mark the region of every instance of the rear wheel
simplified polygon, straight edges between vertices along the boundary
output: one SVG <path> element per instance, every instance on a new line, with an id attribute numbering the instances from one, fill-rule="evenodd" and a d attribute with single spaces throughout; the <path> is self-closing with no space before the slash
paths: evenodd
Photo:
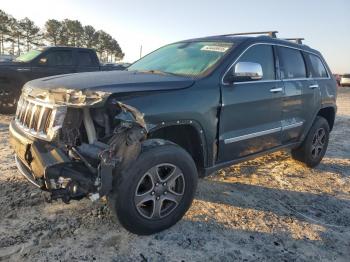
<path id="1" fill-rule="evenodd" d="M 184 150 L 178 146 L 173 144 L 164 144 L 166 145 L 157 146 L 142 152 L 134 163 L 120 174 L 116 174 L 116 178 L 113 186 L 113 190 L 108 199 L 113 212 L 118 218 L 121 224 L 128 230 L 133 233 L 144 235 L 155 233 L 170 227 L 180 220 L 190 206 L 194 197 L 197 184 L 197 172 L 196 167 L 190 155 Z"/>
<path id="2" fill-rule="evenodd" d="M 326 152 L 328 145 L 330 128 L 328 123 L 326 119 L 322 117 L 318 116 L 317 117 L 308 134 L 303 142 L 300 147 L 292 150 L 292 157 L 297 160 L 305 163 L 309 167 L 314 167 L 320 163 Z"/>

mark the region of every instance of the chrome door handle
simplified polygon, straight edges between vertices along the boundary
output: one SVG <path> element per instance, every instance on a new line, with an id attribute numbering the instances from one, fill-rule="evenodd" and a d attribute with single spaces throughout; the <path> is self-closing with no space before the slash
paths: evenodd
<path id="1" fill-rule="evenodd" d="M 281 92 L 282 92 L 283 89 L 281 88 L 274 88 L 269 90 L 271 91 L 270 92 L 274 93 Z"/>
<path id="2" fill-rule="evenodd" d="M 315 85 L 310 85 L 309 88 L 312 89 L 318 88 L 320 86 L 317 84 L 313 84 Z"/>

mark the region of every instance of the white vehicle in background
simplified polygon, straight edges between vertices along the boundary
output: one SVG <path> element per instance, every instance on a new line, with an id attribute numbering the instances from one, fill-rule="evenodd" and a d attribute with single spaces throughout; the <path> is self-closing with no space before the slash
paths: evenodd
<path id="1" fill-rule="evenodd" d="M 340 86 L 350 86 L 350 74 L 346 74 L 342 75 L 340 82 Z"/>

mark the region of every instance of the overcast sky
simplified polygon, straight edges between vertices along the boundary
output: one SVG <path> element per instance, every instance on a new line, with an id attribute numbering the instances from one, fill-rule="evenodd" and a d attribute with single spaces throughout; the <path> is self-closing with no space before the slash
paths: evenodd
<path id="1" fill-rule="evenodd" d="M 306 37 L 305 43 L 322 52 L 329 64 L 333 72 L 341 73 L 350 72 L 350 0 L 291 0 L 287 1 L 257 0 L 242 1 L 228 0 L 191 0 L 146 0 L 126 0 L 122 1 L 102 0 L 23 0 L 1 0 L 0 8 L 19 19 L 26 16 L 35 21 L 39 26 L 43 26 L 46 20 L 54 18 L 60 20 L 67 18 L 80 20 L 84 25 L 89 24 L 98 29 L 102 29 L 109 33 L 116 38 L 125 54 L 125 61 L 132 62 L 139 57 L 140 46 L 143 45 L 143 55 L 165 44 L 183 39 L 204 36 L 237 32 L 252 31 L 279 30 L 279 37 Z"/>

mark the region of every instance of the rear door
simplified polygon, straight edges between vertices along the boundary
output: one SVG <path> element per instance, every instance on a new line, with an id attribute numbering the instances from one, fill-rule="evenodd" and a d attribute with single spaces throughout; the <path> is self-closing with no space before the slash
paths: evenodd
<path id="1" fill-rule="evenodd" d="M 76 66 L 74 63 L 72 50 L 50 50 L 45 54 L 37 59 L 33 64 L 32 70 L 34 78 L 39 78 L 54 75 L 73 73 L 76 72 Z"/>
<path id="2" fill-rule="evenodd" d="M 84 72 L 95 71 L 99 71 L 99 62 L 96 56 L 91 51 L 87 50 L 78 50 L 76 54 L 77 56 L 77 72 Z"/>
<path id="3" fill-rule="evenodd" d="M 312 121 L 314 116 L 315 116 L 321 106 L 322 96 L 326 98 L 333 94 L 334 86 L 334 80 L 330 76 L 323 61 L 318 55 L 309 53 L 304 53 L 308 65 L 310 78 L 310 84 L 306 90 L 305 88 L 305 93 L 313 102 L 313 110 L 309 110 L 310 112 L 308 116 L 310 121 Z M 327 93 L 322 95 L 323 91 Z M 333 103 L 333 100 L 331 100 L 330 103 Z M 322 101 L 326 103 L 329 101 Z"/>
<path id="4" fill-rule="evenodd" d="M 311 112 L 309 112 L 309 109 L 314 102 L 312 94 L 309 93 L 309 88 L 313 83 L 307 77 L 307 69 L 304 57 L 301 51 L 297 49 L 286 47 L 277 47 L 278 52 L 280 71 L 281 78 L 283 81 L 285 93 L 283 99 L 282 133 L 282 142 L 284 144 L 298 141 L 306 122 L 309 121 Z"/>
<path id="5" fill-rule="evenodd" d="M 273 148 L 281 144 L 281 126 L 282 108 L 281 101 L 283 93 L 283 86 L 281 81 L 276 79 L 275 60 L 274 52 L 272 46 L 267 44 L 260 44 L 249 47 L 233 65 L 239 62 L 251 62 L 261 64 L 263 72 L 263 79 L 255 81 L 241 82 L 231 84 L 223 83 L 221 88 L 222 92 L 222 104 L 220 116 L 219 131 L 219 151 L 218 162 L 224 162 L 239 158 Z"/>

